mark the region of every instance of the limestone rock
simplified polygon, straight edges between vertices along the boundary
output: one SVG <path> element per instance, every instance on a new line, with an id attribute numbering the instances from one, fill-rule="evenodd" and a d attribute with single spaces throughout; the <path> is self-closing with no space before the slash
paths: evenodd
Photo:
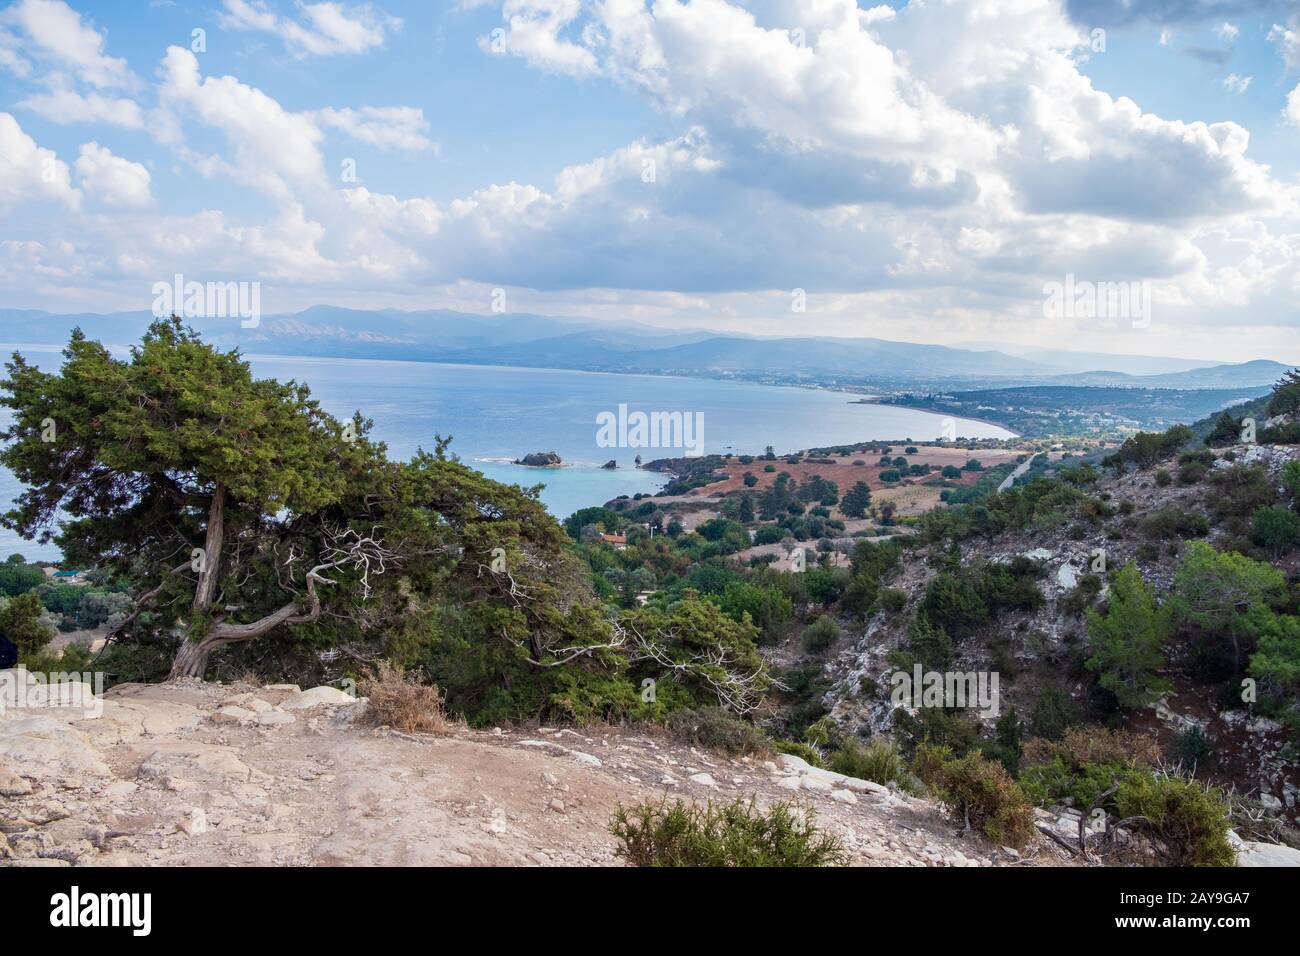
<path id="1" fill-rule="evenodd" d="M 110 769 L 101 756 L 91 745 L 86 736 L 66 723 L 45 715 L 0 721 L 0 761 L 7 765 L 22 767 L 26 775 L 37 779 L 85 776 L 106 777 L 111 775 Z"/>
<path id="2" fill-rule="evenodd" d="M 325 705 L 332 706 L 357 704 L 357 699 L 352 697 L 340 689 L 328 686 L 319 686 L 305 691 L 290 698 L 280 705 L 283 710 L 296 710 Z"/>

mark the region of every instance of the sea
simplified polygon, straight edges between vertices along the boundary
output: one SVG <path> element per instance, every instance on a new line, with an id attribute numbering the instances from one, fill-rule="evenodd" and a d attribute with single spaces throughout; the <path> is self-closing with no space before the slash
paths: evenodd
<path id="1" fill-rule="evenodd" d="M 858 402 L 858 396 L 832 390 L 750 384 L 719 380 L 513 367 L 456 365 L 419 362 L 249 355 L 255 376 L 306 382 L 325 410 L 342 419 L 358 411 L 375 422 L 372 436 L 387 443 L 391 457 L 407 458 L 421 448 L 432 450 L 437 435 L 452 438 L 448 451 L 494 480 L 524 486 L 542 485 L 541 501 L 560 520 L 581 508 L 601 504 L 620 495 L 656 492 L 668 477 L 634 467 L 637 454 L 645 460 L 683 456 L 681 448 L 603 447 L 599 416 L 627 418 L 637 412 L 682 413 L 701 425 L 698 449 L 707 454 L 761 454 L 769 444 L 778 452 L 872 440 L 928 440 L 940 437 L 943 417 L 918 410 Z M 0 528 L 0 560 L 19 552 L 28 559 L 59 560 L 58 547 L 26 541 Z M 989 423 L 958 419 L 956 434 L 967 437 L 1012 438 L 1012 433 Z M 561 468 L 537 468 L 512 464 L 528 453 L 553 451 L 565 462 Z M 30 361 L 50 370 L 57 368 L 61 356 L 51 348 L 18 347 Z M 6 510 L 21 488 L 13 475 L 0 468 L 0 501 Z M 601 467 L 612 458 L 617 469 Z"/>

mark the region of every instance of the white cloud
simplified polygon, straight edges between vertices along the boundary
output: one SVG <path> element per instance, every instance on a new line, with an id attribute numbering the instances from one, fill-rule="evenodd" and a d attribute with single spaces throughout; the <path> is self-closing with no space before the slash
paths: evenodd
<path id="1" fill-rule="evenodd" d="M 1229 22 L 1223 22 L 1214 28 L 1214 33 L 1222 39 L 1229 41 L 1235 41 L 1239 35 L 1240 31 L 1238 27 Z"/>
<path id="2" fill-rule="evenodd" d="M 159 102 L 171 125 L 160 133 L 205 174 L 224 174 L 244 184 L 284 199 L 304 188 L 325 188 L 325 176 L 318 146 L 323 134 L 308 118 L 285 110 L 275 99 L 231 76 L 201 77 L 197 58 L 188 49 L 169 47 L 160 67 Z M 191 116 L 224 134 L 231 153 L 229 158 L 191 154 L 185 147 L 178 124 L 183 116 Z"/>
<path id="3" fill-rule="evenodd" d="M 54 151 L 41 147 L 23 131 L 16 119 L 9 113 L 0 113 L 0 215 L 21 204 L 42 201 L 53 201 L 72 209 L 78 208 L 81 193 L 72 186 L 68 165 L 58 158 Z"/>
<path id="4" fill-rule="evenodd" d="M 43 93 L 35 93 L 19 101 L 18 106 L 31 110 L 49 121 L 59 123 L 105 123 L 131 129 L 141 129 L 145 123 L 143 113 L 136 101 L 122 97 L 113 97 L 94 92 L 82 94 L 70 89 L 59 88 Z"/>
<path id="5" fill-rule="evenodd" d="M 303 114 L 319 125 L 337 129 L 357 140 L 384 150 L 392 149 L 419 152 L 437 152 L 437 144 L 426 135 L 429 125 L 421 109 L 408 107 L 380 107 L 364 106 L 357 109 L 347 108 L 328 108 Z"/>
<path id="6" fill-rule="evenodd" d="M 357 54 L 383 47 L 388 35 L 401 29 L 404 21 L 375 9 L 368 4 L 351 5 L 332 2 L 308 3 L 299 1 L 296 5 L 302 19 L 296 20 L 280 16 L 259 0 L 224 0 L 224 11 L 220 16 L 223 25 L 232 29 L 271 33 L 282 37 L 290 51 L 297 56 L 347 54 Z"/>
<path id="7" fill-rule="evenodd" d="M 1287 25 L 1274 24 L 1268 35 L 1268 40 L 1276 45 L 1287 67 L 1300 67 L 1300 13 L 1290 19 Z"/>
<path id="8" fill-rule="evenodd" d="M 1253 77 L 1247 76 L 1243 77 L 1234 73 L 1226 77 L 1223 81 L 1224 88 L 1230 92 L 1236 94 L 1242 94 L 1246 92 L 1253 81 Z"/>
<path id="9" fill-rule="evenodd" d="M 136 82 L 124 59 L 111 57 L 105 53 L 105 36 L 81 21 L 80 15 L 61 0 L 19 0 L 0 14 L 0 23 L 20 29 L 26 38 L 25 53 L 71 71 L 83 82 L 98 88 L 131 86 Z"/>
<path id="10" fill-rule="evenodd" d="M 148 206 L 152 201 L 150 190 L 151 176 L 143 165 L 113 155 L 111 151 L 95 142 L 81 145 L 80 154 L 75 166 L 81 185 L 87 195 L 97 198 L 107 206 L 119 208 Z"/>
<path id="11" fill-rule="evenodd" d="M 509 29 L 499 28 L 487 37 L 480 38 L 480 47 L 489 53 L 515 55 L 542 69 L 573 75 L 591 75 L 598 71 L 596 58 L 591 51 L 560 36 L 578 16 L 582 8 L 581 0 L 504 0 L 503 15 Z"/>
<path id="12" fill-rule="evenodd" d="M 1288 95 L 1287 101 L 1286 114 L 1291 123 L 1300 128 L 1300 84 Z"/>

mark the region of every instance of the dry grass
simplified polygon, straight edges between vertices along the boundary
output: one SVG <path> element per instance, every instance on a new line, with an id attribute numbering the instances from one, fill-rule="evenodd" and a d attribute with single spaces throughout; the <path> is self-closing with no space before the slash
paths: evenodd
<path id="1" fill-rule="evenodd" d="M 382 661 L 378 665 L 376 676 L 363 679 L 360 687 L 362 694 L 368 698 L 367 720 L 379 725 L 388 726 L 406 733 L 450 734 L 454 729 L 456 723 L 449 719 L 445 711 L 442 694 L 436 685 L 427 684 L 395 665 Z"/>

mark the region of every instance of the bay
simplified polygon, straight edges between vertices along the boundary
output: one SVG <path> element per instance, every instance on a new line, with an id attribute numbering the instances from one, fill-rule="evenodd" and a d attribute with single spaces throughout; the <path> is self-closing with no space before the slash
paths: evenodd
<path id="1" fill-rule="evenodd" d="M 855 396 L 827 390 L 746 384 L 716 380 L 493 366 L 467 366 L 414 362 L 249 355 L 256 376 L 306 382 L 325 410 L 342 419 L 357 410 L 374 421 L 373 436 L 388 443 L 391 456 L 406 459 L 421 447 L 432 450 L 437 434 L 453 437 L 449 451 L 494 480 L 525 486 L 542 484 L 541 500 L 557 518 L 621 495 L 655 492 L 667 481 L 663 475 L 636 469 L 633 460 L 682 456 L 681 448 L 608 448 L 598 445 L 597 414 L 627 410 L 701 415 L 704 453 L 760 454 L 770 444 L 779 452 L 871 440 L 929 440 L 939 437 L 943 417 L 902 407 L 855 403 Z M 0 560 L 17 551 L 30 559 L 58 560 L 57 548 L 24 541 L 11 532 L 0 529 Z M 959 436 L 1009 438 L 1012 434 L 990 423 L 958 420 Z M 555 451 L 566 464 L 560 468 L 532 468 L 511 463 L 527 453 Z M 21 488 L 12 475 L 0 468 L 0 496 L 6 508 Z M 30 360 L 49 370 L 58 366 L 58 353 L 23 349 Z M 600 467 L 611 458 L 619 464 L 615 471 Z"/>

